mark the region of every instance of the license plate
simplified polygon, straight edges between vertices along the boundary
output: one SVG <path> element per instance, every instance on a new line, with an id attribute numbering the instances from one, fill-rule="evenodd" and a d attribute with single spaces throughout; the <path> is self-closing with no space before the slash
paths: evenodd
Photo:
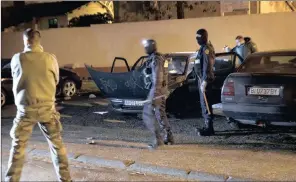
<path id="1" fill-rule="evenodd" d="M 254 87 L 250 87 L 248 91 L 248 95 L 263 95 L 278 96 L 279 94 L 280 89 L 278 88 L 266 88 Z"/>
<path id="2" fill-rule="evenodd" d="M 144 105 L 142 101 L 136 101 L 128 100 L 124 100 L 124 105 L 131 106 L 143 106 Z"/>

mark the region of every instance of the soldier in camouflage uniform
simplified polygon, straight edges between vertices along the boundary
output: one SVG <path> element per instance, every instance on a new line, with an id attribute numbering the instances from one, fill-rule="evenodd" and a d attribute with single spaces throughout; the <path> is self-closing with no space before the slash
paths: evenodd
<path id="1" fill-rule="evenodd" d="M 41 37 L 38 31 L 31 29 L 27 29 L 23 35 L 25 47 L 25 51 L 14 55 L 11 61 L 11 68 L 13 80 L 13 90 L 17 112 L 10 134 L 12 138 L 12 145 L 8 165 L 8 169 L 5 177 L 5 181 L 20 181 L 21 174 L 24 162 L 25 155 L 25 151 L 28 141 L 31 136 L 33 128 L 37 123 L 47 140 L 49 145 L 52 159 L 59 181 L 71 181 L 66 152 L 61 135 L 62 127 L 60 121 L 60 115 L 55 108 L 55 100 L 56 86 L 59 81 L 59 69 L 57 61 L 54 55 L 44 52 L 40 42 Z"/>
<path id="2" fill-rule="evenodd" d="M 201 46 L 200 48 L 196 59 L 199 60 L 199 63 L 195 65 L 194 70 L 198 79 L 199 83 L 199 89 L 200 101 L 202 113 L 204 119 L 205 127 L 201 129 L 198 129 L 198 134 L 201 136 L 207 136 L 214 135 L 213 120 L 213 114 L 211 98 L 212 90 L 212 83 L 214 80 L 214 75 L 213 68 L 215 60 L 215 53 L 214 49 L 212 45 L 208 40 L 208 34 L 206 30 L 205 29 L 201 29 L 197 31 L 196 36 L 197 43 Z M 209 110 L 208 111 L 207 104 L 208 103 Z"/>
<path id="3" fill-rule="evenodd" d="M 150 89 L 149 93 L 147 97 L 147 101 L 150 101 L 144 106 L 143 113 L 143 119 L 146 125 L 155 135 L 155 140 L 152 144 L 151 147 L 155 148 L 160 145 L 171 143 L 172 145 L 174 142 L 173 137 L 170 125 L 167 118 L 166 111 L 166 104 L 167 84 L 167 80 L 168 74 L 164 67 L 165 61 L 161 54 L 157 53 L 156 42 L 153 40 L 147 40 L 143 42 L 146 52 L 149 56 L 146 62 L 145 75 L 151 75 L 151 79 L 152 85 Z"/>

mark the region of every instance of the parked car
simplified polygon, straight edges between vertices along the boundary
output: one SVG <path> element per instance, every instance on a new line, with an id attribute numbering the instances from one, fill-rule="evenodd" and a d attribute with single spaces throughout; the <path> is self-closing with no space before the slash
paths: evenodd
<path id="1" fill-rule="evenodd" d="M 225 115 L 237 126 L 240 124 L 249 124 L 262 126 L 275 125 L 296 125 L 296 50 L 291 51 L 272 51 L 255 53 L 247 57 L 243 64 L 238 69 L 237 73 L 233 73 L 228 76 L 224 83 L 221 96 L 222 102 L 222 109 Z"/>
<path id="2" fill-rule="evenodd" d="M 78 74 L 67 69 L 61 68 L 59 69 L 60 73 L 60 80 L 58 85 L 57 86 L 57 96 L 71 97 L 75 95 L 81 88 L 82 84 L 82 81 Z M 2 58 L 1 63 L 7 63 L 3 65 L 1 65 L 1 107 L 5 105 L 7 101 L 13 98 L 12 87 L 12 78 L 11 73 L 10 60 L 7 59 L 3 60 Z"/>
<path id="3" fill-rule="evenodd" d="M 87 65 L 86 67 L 92 78 L 100 90 L 111 102 L 112 107 L 115 111 L 125 113 L 141 113 L 143 108 L 144 102 L 143 102 L 146 98 L 149 91 L 150 87 L 146 85 L 144 79 L 148 79 L 143 75 L 144 64 L 147 58 L 146 56 L 141 56 L 131 68 L 131 70 L 126 59 L 121 57 L 116 57 L 113 62 L 111 69 L 111 72 L 103 72 L 97 71 Z M 199 96 L 196 88 L 197 80 L 196 80 L 192 71 L 196 56 L 194 52 L 189 52 L 187 53 L 170 53 L 164 55 L 167 61 L 168 75 L 168 84 L 169 92 L 167 100 L 167 112 L 174 115 L 180 116 L 185 115 L 191 112 L 199 112 Z M 235 53 L 221 53 L 216 54 L 215 73 L 216 78 L 214 84 L 215 96 L 213 96 L 216 103 L 220 103 L 221 88 L 226 77 L 236 69 L 235 67 L 236 63 L 239 59 Z M 126 66 L 126 72 L 114 73 L 115 63 L 120 60 L 124 62 Z"/>

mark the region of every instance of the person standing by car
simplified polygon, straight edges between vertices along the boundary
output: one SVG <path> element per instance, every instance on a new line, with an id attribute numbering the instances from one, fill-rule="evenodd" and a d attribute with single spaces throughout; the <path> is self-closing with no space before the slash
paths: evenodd
<path id="1" fill-rule="evenodd" d="M 32 29 L 27 29 L 23 35 L 24 45 L 25 47 L 23 52 L 14 55 L 11 62 L 11 69 L 13 81 L 13 92 L 17 109 L 16 116 L 10 134 L 12 138 L 12 145 L 8 163 L 8 169 L 5 176 L 5 181 L 20 181 L 21 174 L 24 162 L 25 154 L 25 150 L 33 129 L 37 122 L 48 142 L 50 149 L 52 159 L 59 181 L 71 181 L 66 152 L 61 135 L 62 127 L 60 121 L 60 114 L 56 111 L 55 104 L 55 98 L 56 86 L 59 81 L 59 69 L 56 57 L 52 54 L 43 51 L 43 49 L 40 44 L 41 37 L 40 32 Z"/>
<path id="2" fill-rule="evenodd" d="M 214 77 L 213 68 L 215 60 L 215 53 L 214 48 L 210 42 L 208 40 L 208 34 L 207 30 L 203 29 L 199 29 L 196 34 L 196 38 L 197 42 L 200 46 L 200 48 L 197 55 L 196 60 L 197 61 L 195 65 L 194 70 L 199 82 L 198 86 L 199 86 L 200 103 L 203 117 L 204 119 L 205 127 L 201 129 L 197 129 L 198 131 L 198 135 L 203 136 L 207 136 L 214 135 L 213 120 L 213 115 L 211 99 L 212 87 L 212 82 L 214 81 Z"/>
<path id="3" fill-rule="evenodd" d="M 224 47 L 225 52 L 235 52 L 238 56 L 239 54 L 240 65 L 243 62 L 247 55 L 247 51 L 248 52 L 244 44 L 244 37 L 240 35 L 239 35 L 235 38 L 236 46 L 233 48 L 232 49 L 227 46 Z"/>
<path id="4" fill-rule="evenodd" d="M 244 37 L 240 35 L 239 35 L 235 38 L 236 44 L 236 46 L 235 47 L 231 49 L 227 46 L 224 47 L 225 52 L 234 52 L 238 54 L 239 56 L 240 63 L 244 63 L 243 62 L 246 58 L 246 57 L 255 52 L 257 52 L 256 44 L 253 43 L 249 37 Z"/>
<path id="5" fill-rule="evenodd" d="M 154 133 L 155 137 L 155 141 L 149 147 L 155 148 L 161 145 L 171 143 L 171 145 L 174 141 L 169 122 L 167 118 L 166 111 L 166 104 L 167 84 L 167 80 L 164 68 L 165 61 L 162 55 L 157 52 L 156 42 L 150 39 L 143 41 L 145 51 L 148 56 L 146 63 L 146 67 L 144 71 L 145 75 L 151 75 L 151 87 L 147 99 L 148 103 L 144 105 L 143 112 L 143 120 L 150 131 Z"/>
<path id="6" fill-rule="evenodd" d="M 250 37 L 246 37 L 244 38 L 245 44 L 250 53 L 252 54 L 259 51 L 258 50 L 258 49 L 256 44 L 252 41 Z"/>

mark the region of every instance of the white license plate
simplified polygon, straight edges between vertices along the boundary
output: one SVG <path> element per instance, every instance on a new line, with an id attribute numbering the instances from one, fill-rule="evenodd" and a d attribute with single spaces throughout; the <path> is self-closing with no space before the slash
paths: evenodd
<path id="1" fill-rule="evenodd" d="M 145 104 L 141 101 L 136 101 L 128 100 L 124 100 L 124 105 L 131 106 L 142 106 Z"/>
<path id="2" fill-rule="evenodd" d="M 263 95 L 278 96 L 279 94 L 280 89 L 278 88 L 266 88 L 254 87 L 250 87 L 248 91 L 248 95 Z"/>

